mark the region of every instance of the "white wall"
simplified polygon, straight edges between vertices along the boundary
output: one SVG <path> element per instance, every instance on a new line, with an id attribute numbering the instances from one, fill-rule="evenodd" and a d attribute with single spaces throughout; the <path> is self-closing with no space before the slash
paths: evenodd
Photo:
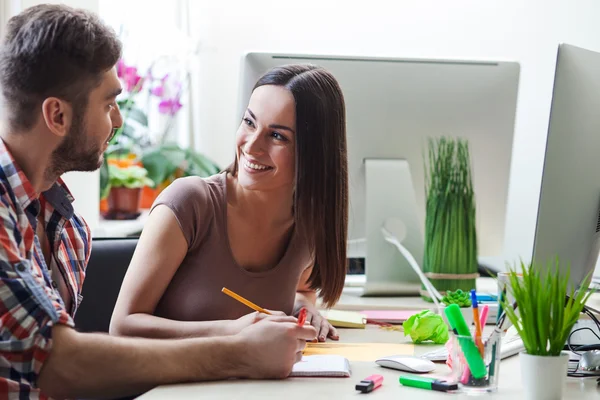
<path id="1" fill-rule="evenodd" d="M 244 52 L 257 50 L 286 52 L 433 58 L 500 59 L 519 61 L 522 66 L 508 205 L 504 260 L 513 260 L 520 256 L 530 258 L 532 248 L 557 46 L 558 42 L 566 42 L 600 52 L 600 2 L 592 0 L 493 0 L 414 1 L 396 0 L 344 1 L 311 0 L 297 1 L 257 0 L 250 2 L 221 0 L 192 2 L 190 16 L 196 33 L 202 40 L 202 70 L 200 116 L 200 148 L 222 164 L 229 162 L 233 153 L 234 135 L 239 119 L 236 111 L 240 60 Z"/>

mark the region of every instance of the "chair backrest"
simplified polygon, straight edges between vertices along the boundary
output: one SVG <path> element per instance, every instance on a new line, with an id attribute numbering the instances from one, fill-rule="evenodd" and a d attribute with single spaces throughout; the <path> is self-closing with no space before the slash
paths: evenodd
<path id="1" fill-rule="evenodd" d="M 137 238 L 121 238 L 117 239 L 93 239 L 92 250 L 82 291 L 83 300 L 75 316 L 76 330 L 84 332 L 108 332 L 111 316 L 126 272 L 138 241 Z"/>

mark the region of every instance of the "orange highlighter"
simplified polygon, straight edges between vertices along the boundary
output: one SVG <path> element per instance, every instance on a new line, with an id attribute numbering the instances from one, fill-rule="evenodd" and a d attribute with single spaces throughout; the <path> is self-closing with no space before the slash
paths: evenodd
<path id="1" fill-rule="evenodd" d="M 482 340 L 482 328 L 479 316 L 478 307 L 478 301 L 475 289 L 472 289 L 470 293 L 471 294 L 471 298 L 474 317 L 475 329 L 475 343 L 479 349 L 482 358 L 484 354 L 484 348 Z"/>
<path id="2" fill-rule="evenodd" d="M 299 312 L 298 317 L 298 326 L 303 326 L 306 320 L 307 312 L 306 308 L 303 307 Z"/>

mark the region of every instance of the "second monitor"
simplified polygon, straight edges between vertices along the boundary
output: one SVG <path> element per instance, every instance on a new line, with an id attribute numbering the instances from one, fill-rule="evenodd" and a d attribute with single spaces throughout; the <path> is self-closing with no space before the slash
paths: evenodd
<path id="1" fill-rule="evenodd" d="M 401 219 L 407 227 L 405 244 L 418 261 L 422 263 L 425 210 L 424 156 L 428 137 L 457 136 L 468 139 L 471 152 L 474 187 L 477 205 L 477 226 L 479 254 L 483 256 L 500 256 L 503 249 L 506 210 L 520 67 L 516 62 L 351 57 L 299 54 L 249 53 L 243 58 L 240 107 L 245 107 L 253 84 L 262 73 L 275 66 L 293 63 L 313 63 L 328 69 L 337 79 L 343 91 L 346 105 L 350 187 L 350 215 L 349 238 L 352 243 L 360 243 L 349 252 L 354 256 L 364 256 L 366 260 L 364 295 L 416 294 L 419 290 L 419 280 L 406 261 L 383 237 L 379 228 L 390 218 Z"/>

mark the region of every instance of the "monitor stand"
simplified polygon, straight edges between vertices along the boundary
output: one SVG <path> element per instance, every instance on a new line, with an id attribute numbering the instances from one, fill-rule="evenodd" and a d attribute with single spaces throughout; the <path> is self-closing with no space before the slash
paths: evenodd
<path id="1" fill-rule="evenodd" d="M 418 209 L 413 183 L 408 162 L 403 159 L 365 159 L 366 171 L 366 248 L 365 271 L 366 278 L 362 296 L 419 296 L 421 285 L 419 278 L 407 261 L 394 246 L 385 240 L 381 229 L 388 219 L 398 219 L 406 226 L 406 236 L 402 243 L 418 262 L 422 262 L 424 250 L 424 240 L 417 213 Z"/>

